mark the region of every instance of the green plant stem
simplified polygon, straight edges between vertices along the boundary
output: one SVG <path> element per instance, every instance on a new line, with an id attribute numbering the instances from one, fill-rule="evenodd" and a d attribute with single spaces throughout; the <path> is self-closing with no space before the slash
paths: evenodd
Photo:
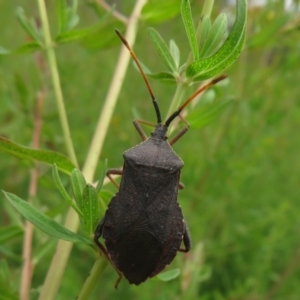
<path id="1" fill-rule="evenodd" d="M 102 258 L 100 258 L 96 260 L 94 265 L 89 276 L 85 282 L 77 298 L 77 300 L 84 300 L 89 299 L 90 296 L 93 291 L 95 286 L 98 282 L 101 275 L 108 264 L 108 261 L 104 258 L 100 257 Z"/>
<path id="2" fill-rule="evenodd" d="M 92 142 L 90 146 L 87 159 L 83 169 L 83 173 L 86 177 L 87 181 L 93 177 L 87 177 L 91 174 L 94 174 L 101 152 L 103 143 L 106 136 L 110 120 L 112 116 L 121 87 L 123 83 L 126 71 L 129 63 L 130 57 L 129 53 L 126 47 L 122 46 L 113 78 L 108 91 L 97 125 L 95 133 L 93 137 Z M 141 12 L 142 8 L 148 0 L 139 0 L 136 4 L 130 17 L 128 20 L 126 33 L 125 36 L 126 39 L 131 46 L 134 44 L 136 38 L 138 18 Z"/>
<path id="3" fill-rule="evenodd" d="M 102 147 L 110 121 L 126 72 L 130 57 L 127 49 L 123 45 L 122 48 L 111 84 L 94 135 L 83 169 L 83 174 L 85 177 L 87 182 L 92 182 L 98 161 L 101 153 Z M 42 300 L 51 300 L 56 298 L 56 296 L 73 244 L 67 241 L 59 240 L 56 250 L 51 262 L 39 299 Z M 142 8 L 147 1 L 148 0 L 138 0 L 129 19 L 127 29 L 125 36 L 129 43 L 133 46 L 136 36 L 138 20 Z M 68 212 L 64 226 L 73 231 L 77 231 L 79 224 L 79 220 L 77 215 L 71 207 Z M 89 276 L 87 282 L 84 286 L 85 290 L 92 291 L 96 281 L 95 276 L 99 276 L 98 272 L 95 272 Z"/>
<path id="4" fill-rule="evenodd" d="M 47 14 L 46 8 L 44 0 L 37 0 L 39 8 L 42 25 L 44 34 L 46 51 L 48 59 L 49 66 L 51 74 L 55 97 L 57 104 L 58 111 L 65 143 L 67 151 L 69 157 L 73 162 L 77 166 L 78 165 L 76 156 L 71 137 L 71 135 L 67 118 L 60 81 L 56 60 L 54 48 L 54 44 L 52 41 L 51 36 Z"/>
<path id="5" fill-rule="evenodd" d="M 179 83 L 176 88 L 176 90 L 170 105 L 166 116 L 166 119 L 177 109 L 185 93 L 185 88 L 183 83 Z"/>

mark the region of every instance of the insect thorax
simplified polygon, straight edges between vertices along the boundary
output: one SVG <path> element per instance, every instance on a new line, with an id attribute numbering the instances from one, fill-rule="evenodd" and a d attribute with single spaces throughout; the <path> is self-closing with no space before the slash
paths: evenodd
<path id="1" fill-rule="evenodd" d="M 124 152 L 123 155 L 125 162 L 129 164 L 130 166 L 135 168 L 144 167 L 148 167 L 154 170 L 160 170 L 167 173 L 174 173 L 178 171 L 182 168 L 184 164 L 180 157 L 177 155 L 166 140 L 157 139 L 150 137 L 150 138 L 136 146 Z"/>

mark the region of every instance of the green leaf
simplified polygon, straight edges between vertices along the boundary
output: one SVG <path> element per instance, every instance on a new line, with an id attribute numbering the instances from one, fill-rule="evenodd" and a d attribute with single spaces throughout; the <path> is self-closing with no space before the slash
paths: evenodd
<path id="1" fill-rule="evenodd" d="M 107 166 L 107 159 L 105 159 L 104 162 L 100 162 L 100 169 L 101 171 L 97 186 L 96 185 L 96 189 L 97 193 L 99 193 L 102 187 L 106 176 Z"/>
<path id="2" fill-rule="evenodd" d="M 59 44 L 67 43 L 77 41 L 88 37 L 96 32 L 96 28 L 92 27 L 90 28 L 88 28 L 80 30 L 76 30 L 64 32 L 60 34 L 55 38 L 55 42 Z"/>
<path id="3" fill-rule="evenodd" d="M 176 278 L 180 275 L 180 269 L 174 269 L 172 270 L 166 271 L 161 273 L 156 276 L 159 280 L 164 281 L 168 281 L 172 280 Z"/>
<path id="4" fill-rule="evenodd" d="M 202 25 L 200 34 L 199 39 L 199 43 L 198 43 L 200 51 L 203 47 L 206 40 L 209 32 L 211 28 L 211 22 L 209 17 L 208 16 L 204 16 L 204 17 L 201 22 L 202 22 Z"/>
<path id="5" fill-rule="evenodd" d="M 180 13 L 180 0 L 170 0 L 166 1 L 156 0 L 149 0 L 144 6 L 142 10 L 141 17 L 143 21 L 154 24 L 164 22 L 175 17 L 176 16 Z"/>
<path id="6" fill-rule="evenodd" d="M 189 0 L 182 0 L 181 5 L 181 11 L 182 17 L 186 32 L 193 55 L 194 61 L 198 59 L 198 48 L 193 19 L 192 17 L 190 4 Z"/>
<path id="7" fill-rule="evenodd" d="M 81 209 L 83 213 L 83 221 L 84 227 L 86 231 L 90 236 L 94 233 L 95 229 L 99 222 L 100 216 L 100 203 L 98 198 L 98 194 L 95 188 L 91 185 L 87 184 L 83 191 L 82 201 L 82 205 Z"/>
<path id="8" fill-rule="evenodd" d="M 4 192 L 5 196 L 14 207 L 28 220 L 38 228 L 48 234 L 54 237 L 68 241 L 76 243 L 82 243 L 88 245 L 93 245 L 92 241 L 85 238 L 69 230 L 58 223 L 32 206 L 32 205 L 15 195 L 10 193 Z"/>
<path id="9" fill-rule="evenodd" d="M 42 42 L 40 36 L 40 35 L 36 27 L 34 20 L 29 21 L 26 17 L 24 11 L 22 7 L 18 7 L 16 11 L 17 17 L 18 20 L 25 31 L 37 42 Z"/>
<path id="10" fill-rule="evenodd" d="M 67 30 L 71 30 L 73 28 L 78 24 L 80 19 L 77 13 L 78 4 L 78 0 L 73 0 L 73 1 L 72 5 L 68 8 L 67 13 L 67 19 L 68 19 L 66 28 Z"/>
<path id="11" fill-rule="evenodd" d="M 36 42 L 32 41 L 34 42 L 29 42 L 22 45 L 15 49 L 16 50 L 11 51 L 11 54 L 27 54 L 35 52 L 42 49 L 42 47 L 40 43 Z"/>
<path id="12" fill-rule="evenodd" d="M 63 197 L 73 209 L 77 212 L 79 216 L 81 216 L 83 215 L 81 211 L 77 206 L 76 204 L 71 198 L 65 189 L 61 181 L 56 164 L 53 165 L 52 173 L 53 179 L 58 189 Z"/>
<path id="13" fill-rule="evenodd" d="M 27 54 L 35 52 L 43 48 L 42 47 L 38 42 L 33 41 L 24 44 L 13 50 L 9 50 L 5 48 L 0 46 L 0 55 L 17 54 Z"/>
<path id="14" fill-rule="evenodd" d="M 55 163 L 60 170 L 65 173 L 70 174 L 75 166 L 67 157 L 60 153 L 55 152 L 46 150 L 39 150 L 25 147 L 12 142 L 0 136 L 0 151 L 8 153 L 22 159 L 36 160 L 45 163 L 52 165 Z"/>
<path id="15" fill-rule="evenodd" d="M 186 75 L 191 78 L 195 81 L 198 81 L 210 78 L 214 76 L 230 65 L 236 60 L 240 53 L 244 44 L 245 38 L 245 31 L 247 12 L 247 0 L 238 0 L 236 20 L 232 29 L 226 41 L 216 53 L 206 58 L 197 61 L 189 65 L 186 70 Z"/>
<path id="16" fill-rule="evenodd" d="M 147 73 L 147 76 L 159 81 L 166 84 L 176 84 L 177 82 L 177 81 L 173 74 L 168 72 L 161 72 L 157 73 Z"/>
<path id="17" fill-rule="evenodd" d="M 74 197 L 79 208 L 81 209 L 82 205 L 82 199 L 83 191 L 86 185 L 86 181 L 80 170 L 76 169 L 74 169 L 71 174 L 71 184 Z"/>
<path id="18" fill-rule="evenodd" d="M 177 82 L 177 80 L 174 74 L 169 72 L 166 72 L 152 73 L 146 65 L 141 62 L 140 63 L 140 64 L 144 72 L 147 76 L 159 81 L 165 84 L 176 84 Z M 135 63 L 133 63 L 133 64 L 137 71 L 139 71 L 139 70 Z"/>
<path id="19" fill-rule="evenodd" d="M 227 18 L 225 14 L 223 13 L 218 16 L 211 28 L 203 46 L 201 50 L 200 51 L 199 57 L 203 57 L 212 54 L 216 49 L 219 45 L 222 40 L 227 29 Z"/>
<path id="20" fill-rule="evenodd" d="M 18 226 L 14 225 L 9 225 L 11 226 L 1 227 L 0 228 L 0 244 L 3 244 L 8 241 L 22 234 L 23 233 L 23 229 Z"/>
<path id="21" fill-rule="evenodd" d="M 174 40 L 172 40 L 174 39 L 170 40 L 170 46 L 169 44 L 170 50 L 170 52 L 174 60 L 176 67 L 177 71 L 179 69 L 180 65 L 180 52 L 179 48 Z"/>
<path id="22" fill-rule="evenodd" d="M 85 39 L 92 36 L 104 26 L 104 21 L 111 15 L 112 11 L 112 10 L 108 12 L 107 12 L 97 24 L 93 26 L 84 29 L 78 30 L 66 31 L 61 33 L 55 38 L 55 42 L 59 44 L 67 43 Z"/>
<path id="23" fill-rule="evenodd" d="M 187 119 L 189 123 L 191 128 L 200 129 L 210 124 L 219 118 L 220 115 L 224 109 L 228 107 L 232 102 L 232 100 L 229 100 L 225 101 L 221 101 L 218 103 L 213 103 L 201 105 L 199 108 L 195 109 L 188 115 L 186 119 Z"/>
<path id="24" fill-rule="evenodd" d="M 79 17 L 77 13 L 78 0 L 74 0 L 72 1 L 72 5 L 68 5 L 66 1 L 67 0 L 56 0 L 56 12 L 58 24 L 58 33 L 61 34 L 73 28 L 77 25 L 79 21 Z"/>
<path id="25" fill-rule="evenodd" d="M 67 20 L 67 9 L 66 0 L 56 0 L 56 11 L 58 26 L 58 30 L 59 34 L 60 34 L 66 30 Z"/>
<path id="26" fill-rule="evenodd" d="M 156 30 L 152 28 L 149 28 L 148 31 L 149 36 L 154 45 L 155 48 L 159 55 L 162 59 L 163 61 L 169 69 L 171 71 L 174 73 L 177 73 L 177 69 L 176 64 L 171 54 L 169 49 L 166 44 L 162 38 Z"/>

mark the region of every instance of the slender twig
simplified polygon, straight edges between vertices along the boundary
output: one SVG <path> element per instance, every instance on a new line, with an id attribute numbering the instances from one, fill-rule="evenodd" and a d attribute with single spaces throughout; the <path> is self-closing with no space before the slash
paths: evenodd
<path id="1" fill-rule="evenodd" d="M 104 140 L 110 121 L 126 72 L 130 57 L 129 53 L 123 45 L 122 47 L 112 81 L 95 132 L 83 170 L 83 174 L 85 177 L 87 182 L 92 182 Z M 39 299 L 42 300 L 55 299 L 59 286 L 60 285 L 73 244 L 67 241 L 59 240 L 56 250 L 51 262 Z M 128 21 L 127 31 L 125 36 L 129 43 L 133 45 L 136 37 L 138 20 L 142 9 L 147 0 L 138 0 Z M 72 231 L 77 231 L 79 224 L 79 220 L 77 215 L 72 208 L 68 212 L 64 226 Z M 90 293 L 93 288 L 94 277 L 89 276 L 84 288 L 88 285 L 87 289 Z M 98 274 L 96 271 L 94 274 Z"/>
<path id="2" fill-rule="evenodd" d="M 31 254 L 32 250 L 33 224 L 26 220 L 25 227 L 25 231 L 22 257 L 24 262 L 22 271 L 20 293 L 20 300 L 26 300 L 30 299 L 30 294 L 31 282 L 33 270 L 33 266 Z M 39 148 L 39 144 L 40 136 L 42 121 L 42 108 L 45 96 L 45 92 L 43 91 L 38 93 L 37 100 L 36 112 L 34 120 L 34 125 L 33 140 L 32 144 L 33 148 Z M 29 189 L 29 202 L 31 202 L 31 199 L 36 196 L 37 188 L 38 175 L 38 171 L 36 167 L 34 167 L 31 172 L 30 182 Z"/>
<path id="3" fill-rule="evenodd" d="M 112 11 L 112 15 L 117 19 L 121 21 L 126 24 L 128 23 L 129 19 L 119 12 L 114 9 L 103 0 L 96 0 L 97 3 L 101 6 L 107 11 L 109 12 Z"/>
<path id="4" fill-rule="evenodd" d="M 39 8 L 41 21 L 45 39 L 45 43 L 49 66 L 51 74 L 54 91 L 61 125 L 65 143 L 68 155 L 75 165 L 77 165 L 77 160 L 71 137 L 64 101 L 61 87 L 59 75 L 57 66 L 56 57 L 51 37 L 48 19 L 46 9 L 45 0 L 37 0 Z"/>

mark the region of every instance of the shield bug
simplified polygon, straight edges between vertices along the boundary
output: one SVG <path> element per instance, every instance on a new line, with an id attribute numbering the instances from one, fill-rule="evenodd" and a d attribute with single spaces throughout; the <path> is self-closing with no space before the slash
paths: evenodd
<path id="1" fill-rule="evenodd" d="M 117 34 L 128 49 L 139 69 L 150 93 L 157 117 L 157 124 L 153 124 L 139 120 L 134 120 L 133 123 L 141 137 L 144 141 L 123 153 L 124 161 L 123 169 L 111 169 L 107 171 L 107 175 L 115 185 L 119 188 L 119 192 L 114 196 L 110 202 L 103 218 L 95 230 L 94 241 L 111 262 L 119 274 L 119 278 L 116 283 L 116 288 L 123 275 L 132 284 L 138 285 L 148 279 L 156 275 L 172 262 L 178 251 L 187 252 L 191 249 L 191 239 L 187 224 L 184 219 L 182 211 L 177 201 L 178 189 L 183 187 L 180 181 L 180 171 L 184 164 L 182 160 L 172 149 L 172 145 L 188 131 L 189 124 L 179 113 L 201 92 L 225 78 L 225 76 L 220 76 L 202 87 L 189 98 L 163 123 L 158 105 L 149 82 L 136 56 L 123 36 L 116 30 Z M 170 124 L 177 116 L 186 124 L 169 142 L 167 139 L 167 131 Z M 155 128 L 148 139 L 140 124 L 153 125 Z M 112 179 L 113 173 L 122 175 L 120 186 Z M 105 241 L 105 246 L 98 241 L 101 235 Z M 184 248 L 180 247 L 183 242 Z"/>

